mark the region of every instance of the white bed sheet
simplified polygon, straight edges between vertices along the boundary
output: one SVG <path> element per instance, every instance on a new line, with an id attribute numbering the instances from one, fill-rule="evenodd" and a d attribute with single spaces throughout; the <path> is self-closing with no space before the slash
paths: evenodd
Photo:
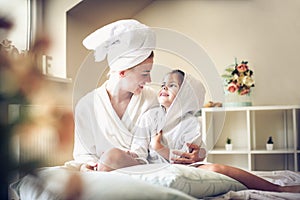
<path id="1" fill-rule="evenodd" d="M 299 200 L 300 198 L 300 193 L 288 193 L 272 192 L 256 190 L 244 190 L 240 191 L 230 191 L 225 194 L 216 197 L 206 198 L 204 199 L 223 200 L 235 199 L 240 200 L 249 200 L 247 199 L 256 200 Z M 284 171 L 269 171 L 267 172 L 263 171 L 257 172 L 253 172 L 254 174 L 259 176 L 273 183 L 284 186 L 285 185 L 300 185 L 300 172 L 295 172 L 286 170 Z"/>

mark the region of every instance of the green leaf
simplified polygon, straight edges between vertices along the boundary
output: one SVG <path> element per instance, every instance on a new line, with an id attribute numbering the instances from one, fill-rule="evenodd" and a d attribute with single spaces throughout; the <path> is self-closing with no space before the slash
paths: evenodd
<path id="1" fill-rule="evenodd" d="M 225 71 L 231 73 L 233 70 L 234 72 L 234 68 L 226 68 Z"/>
<path id="2" fill-rule="evenodd" d="M 231 79 L 233 77 L 231 75 L 227 75 L 225 74 L 220 77 L 227 79 Z"/>

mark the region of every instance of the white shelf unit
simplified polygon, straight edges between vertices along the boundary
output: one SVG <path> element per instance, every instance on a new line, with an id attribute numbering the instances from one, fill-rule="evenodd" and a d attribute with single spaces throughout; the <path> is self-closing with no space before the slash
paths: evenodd
<path id="1" fill-rule="evenodd" d="M 294 105 L 292 106 L 259 106 L 237 107 L 202 108 L 202 130 L 203 138 L 206 143 L 208 151 L 207 161 L 209 162 L 229 165 L 241 168 L 250 171 L 292 170 L 297 172 L 300 168 L 299 158 L 300 160 L 300 105 Z M 266 150 L 266 142 L 269 136 L 272 136 L 274 143 L 274 150 Z M 233 148 L 231 151 L 225 150 L 226 137 L 231 137 Z"/>

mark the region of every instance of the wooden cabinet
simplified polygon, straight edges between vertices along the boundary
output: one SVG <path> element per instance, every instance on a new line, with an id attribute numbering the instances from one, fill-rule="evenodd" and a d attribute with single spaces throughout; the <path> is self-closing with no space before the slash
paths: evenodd
<path id="1" fill-rule="evenodd" d="M 299 157 L 300 159 L 300 106 L 251 106 L 247 107 L 234 107 L 212 108 L 202 108 L 202 130 L 203 138 L 207 145 L 208 151 L 207 162 L 224 164 L 238 167 L 250 171 L 286 170 L 298 171 L 300 168 Z M 273 136 L 274 146 L 273 150 L 266 150 L 266 144 L 269 136 Z M 232 139 L 233 150 L 225 150 L 225 144 L 228 137 Z"/>

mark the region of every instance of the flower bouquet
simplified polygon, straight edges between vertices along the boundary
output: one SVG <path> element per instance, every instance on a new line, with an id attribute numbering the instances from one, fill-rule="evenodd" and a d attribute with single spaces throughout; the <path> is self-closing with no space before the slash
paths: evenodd
<path id="1" fill-rule="evenodd" d="M 240 65 L 239 63 L 238 65 L 236 58 L 235 60 L 235 64 L 229 66 L 225 69 L 225 73 L 221 76 L 224 80 L 225 91 L 225 95 L 229 96 L 234 97 L 237 102 L 242 101 L 238 99 L 243 99 L 246 97 L 250 97 L 251 87 L 254 87 L 253 72 L 249 67 L 248 65 L 248 61 L 241 61 Z M 247 105 L 247 106 L 251 105 L 251 104 L 250 100 L 247 100 L 248 102 L 244 104 L 243 103 L 240 105 Z M 231 97 L 231 102 L 234 101 Z M 244 96 L 244 98 L 239 97 Z"/>

